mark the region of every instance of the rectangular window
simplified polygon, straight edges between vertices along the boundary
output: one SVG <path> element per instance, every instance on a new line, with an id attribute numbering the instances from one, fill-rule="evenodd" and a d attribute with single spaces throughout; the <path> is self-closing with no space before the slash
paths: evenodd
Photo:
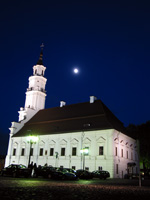
<path id="1" fill-rule="evenodd" d="M 43 148 L 40 148 L 40 151 L 39 156 L 43 156 Z"/>
<path id="2" fill-rule="evenodd" d="M 30 156 L 33 156 L 33 148 L 31 148 L 30 152 Z"/>
<path id="3" fill-rule="evenodd" d="M 13 156 L 17 155 L 16 154 L 16 149 L 14 147 L 13 152 Z"/>
<path id="4" fill-rule="evenodd" d="M 23 147 L 21 151 L 21 156 L 24 156 L 25 152 L 25 149 Z"/>
<path id="5" fill-rule="evenodd" d="M 116 174 L 118 174 L 118 164 L 116 164 Z"/>
<path id="6" fill-rule="evenodd" d="M 115 148 L 115 156 L 117 156 L 118 155 L 117 148 L 116 146 Z"/>
<path id="7" fill-rule="evenodd" d="M 77 168 L 75 166 L 71 166 L 73 167 L 71 168 L 75 170 Z"/>
<path id="8" fill-rule="evenodd" d="M 126 151 L 126 157 L 128 160 L 128 151 Z"/>
<path id="9" fill-rule="evenodd" d="M 72 149 L 72 156 L 76 156 L 76 149 L 78 148 L 74 147 Z"/>
<path id="10" fill-rule="evenodd" d="M 100 146 L 99 149 L 99 155 L 104 155 L 104 150 L 103 146 Z"/>
<path id="11" fill-rule="evenodd" d="M 53 156 L 54 154 L 54 148 L 50 148 L 50 156 Z"/>
<path id="12" fill-rule="evenodd" d="M 123 157 L 123 149 L 121 149 L 121 157 Z"/>
<path id="13" fill-rule="evenodd" d="M 133 160 L 133 153 L 131 151 L 131 160 Z"/>
<path id="14" fill-rule="evenodd" d="M 65 148 L 61 148 L 61 156 L 65 156 Z"/>
<path id="15" fill-rule="evenodd" d="M 100 172 L 102 170 L 102 166 L 99 166 L 98 169 Z"/>

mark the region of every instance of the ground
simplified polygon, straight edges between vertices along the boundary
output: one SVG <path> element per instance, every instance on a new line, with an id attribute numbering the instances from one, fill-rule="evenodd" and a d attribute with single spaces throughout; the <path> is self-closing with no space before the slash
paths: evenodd
<path id="1" fill-rule="evenodd" d="M 24 178 L 20 178 L 0 177 L 0 199 L 5 200 L 34 200 L 44 200 L 53 199 L 58 200 L 56 199 L 63 200 L 74 200 L 76 199 L 81 200 L 85 199 L 89 200 L 100 199 L 109 200 L 113 199 L 118 200 L 143 199 L 141 200 L 149 199 L 150 195 L 150 180 L 146 180 L 142 181 L 142 185 L 140 188 L 138 180 L 113 179 L 101 180 L 97 179 L 91 180 L 67 181 L 50 180 L 39 178 L 38 179 L 34 178 L 30 178 L 26 179 Z"/>

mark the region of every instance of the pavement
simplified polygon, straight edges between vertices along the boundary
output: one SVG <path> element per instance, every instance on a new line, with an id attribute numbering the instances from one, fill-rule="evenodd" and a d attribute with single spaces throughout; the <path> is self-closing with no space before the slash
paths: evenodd
<path id="1" fill-rule="evenodd" d="M 146 180 L 142 181 L 142 185 L 140 188 L 138 180 L 116 179 L 98 180 L 100 179 L 87 180 L 67 181 L 55 180 L 39 178 L 18 178 L 4 177 L 0 177 L 0 200 L 50 200 L 54 199 L 65 200 L 85 200 L 83 199 L 90 200 L 90 199 L 94 200 L 96 199 L 105 200 L 109 199 L 110 200 L 115 198 L 115 200 L 128 200 L 132 199 L 132 200 L 136 199 L 145 200 L 150 199 L 150 180 Z"/>

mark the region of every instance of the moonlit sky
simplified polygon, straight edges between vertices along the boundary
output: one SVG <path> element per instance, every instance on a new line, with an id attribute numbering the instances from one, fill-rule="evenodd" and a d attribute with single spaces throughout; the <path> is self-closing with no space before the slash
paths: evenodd
<path id="1" fill-rule="evenodd" d="M 46 108 L 58 106 L 60 101 L 64 101 L 68 104 L 71 104 L 89 101 L 89 96 L 93 95 L 102 100 L 107 107 L 127 126 L 130 124 L 140 124 L 150 120 L 150 27 L 150 6 L 149 1 L 134 1 L 130 0 L 114 1 L 110 0 L 96 1 L 73 1 L 51 1 L 27 0 L 17 1 L 7 0 L 1 3 L 0 22 L 1 26 L 0 37 L 1 50 L 0 54 L 1 68 L 1 76 L 0 80 L 1 92 L 1 96 L 0 100 L 1 104 L 0 135 L 1 136 L 0 147 L 0 154 L 6 153 L 9 131 L 12 121 L 18 121 L 18 112 L 20 107 L 24 107 L 25 99 L 25 93 L 28 86 L 28 79 L 33 73 L 32 68 L 36 63 L 39 57 L 41 43 L 44 43 L 44 51 L 43 62 L 47 69 L 45 75 L 47 79 L 46 89 L 47 93 L 46 102 Z M 72 70 L 77 67 L 80 73 L 76 74 Z"/>

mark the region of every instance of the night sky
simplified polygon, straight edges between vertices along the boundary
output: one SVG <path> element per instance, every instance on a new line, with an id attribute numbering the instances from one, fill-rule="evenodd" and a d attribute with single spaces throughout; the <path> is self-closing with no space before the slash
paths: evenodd
<path id="1" fill-rule="evenodd" d="M 150 120 L 150 45 L 150 5 L 149 1 L 118 0 L 120 1 L 111 0 L 87 1 L 83 0 L 77 1 L 73 0 L 67 1 L 63 0 L 57 1 L 22 0 L 18 1 L 7 0 L 1 4 L 0 21 L 0 40 L 1 50 L 0 54 L 1 76 L 0 80 L 1 94 L 0 102 L 1 107 L 0 130 L 0 154 L 6 154 L 9 132 L 8 128 L 11 126 L 11 121 L 18 121 L 18 112 L 20 107 L 24 107 L 25 99 L 25 93 L 28 86 L 28 79 L 33 73 L 32 67 L 37 63 L 40 53 L 40 45 L 44 42 L 43 61 L 46 71 L 45 76 L 47 79 L 46 89 L 47 93 L 46 102 L 46 108 L 59 106 L 61 100 L 66 101 L 67 104 L 71 104 L 89 101 L 89 96 L 93 95 L 102 100 L 105 105 L 127 126 L 131 124 L 137 125 Z M 76 66 L 79 70 L 78 75 L 72 72 Z"/>

